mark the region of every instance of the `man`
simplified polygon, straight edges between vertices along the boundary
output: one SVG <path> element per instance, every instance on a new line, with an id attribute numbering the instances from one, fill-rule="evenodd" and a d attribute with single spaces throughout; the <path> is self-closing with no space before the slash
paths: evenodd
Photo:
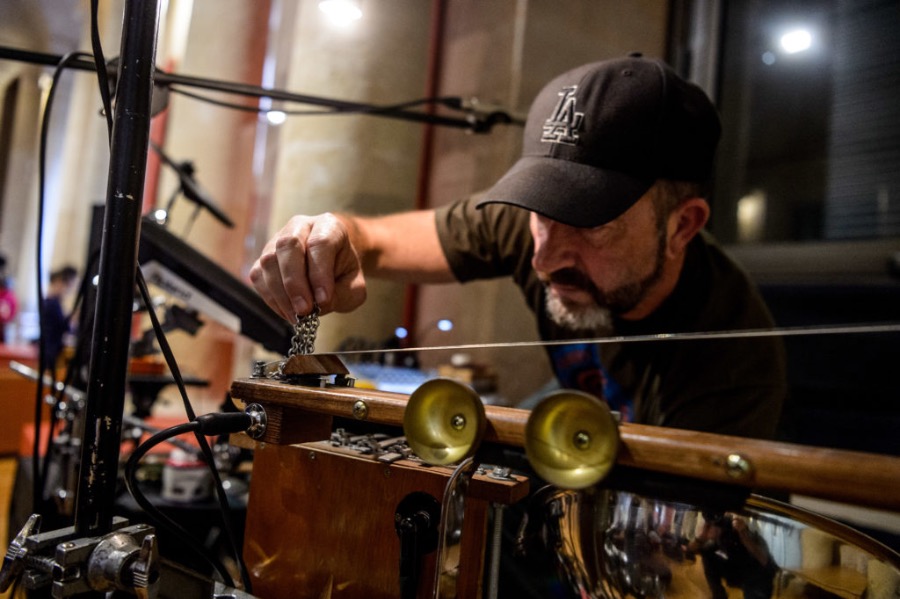
<path id="1" fill-rule="evenodd" d="M 5 256 L 0 255 L 0 344 L 6 343 L 6 325 L 13 322 L 17 314 L 18 306 L 18 301 L 16 295 L 9 282 L 6 271 L 6 267 L 7 261 Z"/>
<path id="2" fill-rule="evenodd" d="M 772 328 L 772 321 L 761 299 L 745 275 L 702 230 L 711 211 L 700 190 L 709 177 L 720 132 L 717 112 L 703 92 L 660 62 L 636 56 L 584 65 L 557 77 L 544 88 L 533 103 L 525 126 L 522 158 L 486 194 L 437 209 L 367 219 L 347 215 L 295 216 L 267 245 L 249 274 L 257 291 L 272 308 L 288 319 L 309 313 L 315 302 L 323 313 L 352 311 L 365 300 L 365 275 L 422 283 L 439 283 L 511 275 L 534 312 L 542 339 L 575 339 Z M 782 346 L 775 338 L 748 338 L 581 344 L 547 347 L 561 386 L 585 389 L 603 398 L 628 421 L 758 437 L 773 436 L 785 393 Z"/>
<path id="3" fill-rule="evenodd" d="M 55 371 L 59 357 L 64 347 L 66 334 L 71 333 L 71 316 L 65 313 L 63 303 L 66 297 L 73 289 L 77 279 L 77 271 L 73 266 L 67 265 L 52 272 L 49 278 L 49 286 L 45 297 L 42 303 L 41 325 L 43 329 L 44 363 L 44 370 L 49 371 L 52 375 Z"/>

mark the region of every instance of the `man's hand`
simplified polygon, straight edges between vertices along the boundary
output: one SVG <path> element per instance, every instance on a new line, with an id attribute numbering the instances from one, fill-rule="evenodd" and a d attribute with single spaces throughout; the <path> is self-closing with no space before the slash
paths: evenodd
<path id="1" fill-rule="evenodd" d="M 266 244 L 261 255 L 250 270 L 249 276 L 256 290 L 269 306 L 287 320 L 293 322 L 296 315 L 304 316 L 312 311 L 314 303 L 318 304 L 321 314 L 332 312 L 349 312 L 360 306 L 366 300 L 366 287 L 359 256 L 347 225 L 343 218 L 330 213 L 317 216 L 295 216 Z"/>

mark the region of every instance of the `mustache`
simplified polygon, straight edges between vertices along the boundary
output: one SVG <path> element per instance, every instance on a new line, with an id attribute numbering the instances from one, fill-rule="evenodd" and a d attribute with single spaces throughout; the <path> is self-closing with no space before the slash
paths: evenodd
<path id="1" fill-rule="evenodd" d="M 572 268 L 565 268 L 548 273 L 545 273 L 539 276 L 542 282 L 546 284 L 555 284 L 574 287 L 592 292 L 596 292 L 596 286 L 587 275 L 576 269 Z"/>

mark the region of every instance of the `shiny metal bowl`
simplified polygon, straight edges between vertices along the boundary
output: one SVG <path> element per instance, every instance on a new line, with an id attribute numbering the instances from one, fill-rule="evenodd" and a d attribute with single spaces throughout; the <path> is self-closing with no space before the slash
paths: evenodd
<path id="1" fill-rule="evenodd" d="M 611 489 L 563 490 L 547 487 L 534 495 L 539 507 L 531 516 L 539 515 L 539 524 L 530 523 L 531 543 L 538 542 L 550 554 L 575 597 L 632 598 L 668 597 L 756 598 L 837 597 L 875 599 L 900 597 L 900 554 L 846 526 L 807 511 L 763 497 L 751 496 L 740 509 L 727 511 L 703 509 L 695 505 L 663 500 Z"/>

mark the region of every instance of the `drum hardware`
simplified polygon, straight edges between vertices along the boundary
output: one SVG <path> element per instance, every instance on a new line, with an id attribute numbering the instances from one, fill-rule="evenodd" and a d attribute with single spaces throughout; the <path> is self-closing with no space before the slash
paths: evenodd
<path id="1" fill-rule="evenodd" d="M 159 577 L 159 557 L 154 528 L 142 524 L 127 526 L 127 520 L 118 517 L 114 519 L 112 532 L 99 537 L 81 537 L 72 526 L 40 534 L 41 515 L 33 514 L 10 544 L 0 572 L 0 592 L 6 591 L 20 576 L 29 592 L 52 585 L 53 597 L 61 599 L 93 591 L 104 592 L 116 590 L 128 591 L 144 599 L 156 597 L 156 587 Z"/>
<path id="2" fill-rule="evenodd" d="M 33 514 L 11 543 L 0 571 L 0 593 L 8 590 L 16 580 L 20 580 L 26 591 L 36 591 L 40 597 L 48 586 L 54 598 L 85 596 L 85 592 L 119 590 L 144 599 L 159 597 L 209 597 L 239 599 L 254 599 L 253 595 L 209 579 L 159 556 L 154 529 L 145 525 L 128 526 L 126 518 L 114 517 L 112 532 L 98 538 L 83 538 L 70 527 L 43 533 L 39 532 L 41 515 Z M 120 596 L 114 592 L 107 596 Z"/>

